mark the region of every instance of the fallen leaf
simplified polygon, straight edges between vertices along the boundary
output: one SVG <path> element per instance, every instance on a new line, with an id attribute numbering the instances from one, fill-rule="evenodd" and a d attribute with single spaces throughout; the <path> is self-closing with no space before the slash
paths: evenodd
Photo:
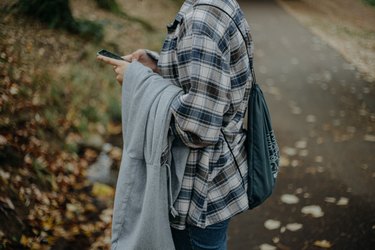
<path id="1" fill-rule="evenodd" d="M 292 160 L 291 165 L 292 167 L 296 167 L 299 166 L 299 161 L 297 160 Z"/>
<path id="2" fill-rule="evenodd" d="M 361 109 L 360 108 L 359 113 L 361 116 L 366 116 L 368 114 L 367 110 L 363 109 Z"/>
<path id="3" fill-rule="evenodd" d="M 90 149 L 86 149 L 84 153 L 85 158 L 90 161 L 92 161 L 97 158 L 98 154 L 95 150 Z"/>
<path id="4" fill-rule="evenodd" d="M 364 170 L 367 170 L 369 168 L 367 164 L 364 164 L 360 167 Z"/>
<path id="5" fill-rule="evenodd" d="M 93 195 L 97 197 L 108 198 L 112 198 L 114 195 L 114 189 L 108 185 L 96 182 L 96 183 L 93 184 L 92 193 Z"/>
<path id="6" fill-rule="evenodd" d="M 324 167 L 320 166 L 319 167 L 318 165 L 317 170 L 319 173 L 323 173 L 324 171 Z"/>
<path id="7" fill-rule="evenodd" d="M 364 140 L 368 142 L 375 142 L 375 135 L 370 135 L 368 134 L 364 136 Z"/>
<path id="8" fill-rule="evenodd" d="M 337 203 L 338 206 L 344 206 L 348 205 L 349 201 L 349 199 L 345 197 L 341 197 Z"/>
<path id="9" fill-rule="evenodd" d="M 22 235 L 20 241 L 20 243 L 24 246 L 28 246 L 29 242 L 29 239 L 24 235 Z"/>
<path id="10" fill-rule="evenodd" d="M 282 155 L 281 157 L 280 155 L 280 163 L 279 163 L 281 167 L 284 167 L 289 166 L 290 162 L 288 158 Z"/>
<path id="11" fill-rule="evenodd" d="M 301 211 L 302 213 L 307 215 L 309 214 L 313 216 L 314 218 L 318 218 L 324 216 L 324 212 L 322 210 L 320 206 L 316 205 L 309 205 L 311 206 L 306 206 L 301 209 Z"/>
<path id="12" fill-rule="evenodd" d="M 86 204 L 84 208 L 85 208 L 85 211 L 93 212 L 97 212 L 97 207 L 92 204 L 93 203 L 90 203 Z"/>
<path id="13" fill-rule="evenodd" d="M 296 196 L 292 194 L 283 194 L 281 197 L 281 201 L 286 204 L 295 204 L 299 202 L 299 198 Z"/>
<path id="14" fill-rule="evenodd" d="M 113 146 L 109 143 L 105 143 L 102 148 L 102 151 L 106 153 L 108 153 L 112 150 Z"/>
<path id="15" fill-rule="evenodd" d="M 264 226 L 266 229 L 270 230 L 274 230 L 280 227 L 281 226 L 281 222 L 276 220 L 268 219 L 270 220 L 265 221 Z"/>
<path id="16" fill-rule="evenodd" d="M 306 117 L 306 121 L 309 123 L 313 123 L 316 122 L 316 117 L 313 115 L 309 115 Z"/>
<path id="17" fill-rule="evenodd" d="M 297 150 L 294 148 L 288 147 L 284 147 L 283 150 L 284 153 L 289 156 L 293 156 L 297 154 Z"/>
<path id="18" fill-rule="evenodd" d="M 291 223 L 286 225 L 286 229 L 293 232 L 296 231 L 297 231 L 303 228 L 303 225 L 298 223 Z"/>
<path id="19" fill-rule="evenodd" d="M 323 161 L 323 157 L 321 156 L 316 156 L 315 158 L 315 162 L 320 163 L 324 162 Z"/>
<path id="20" fill-rule="evenodd" d="M 272 242 L 276 244 L 280 242 L 280 238 L 279 237 L 275 237 L 271 240 L 274 241 Z"/>
<path id="21" fill-rule="evenodd" d="M 295 192 L 296 194 L 300 194 L 303 193 L 303 188 L 297 188 Z"/>
<path id="22" fill-rule="evenodd" d="M 306 149 L 303 149 L 305 150 L 302 150 L 299 152 L 299 156 L 303 157 L 307 157 L 309 153 L 310 152 Z"/>
<path id="23" fill-rule="evenodd" d="M 114 123 L 110 122 L 107 127 L 108 132 L 113 135 L 117 135 L 121 133 L 122 132 L 122 128 L 121 123 Z"/>
<path id="24" fill-rule="evenodd" d="M 300 107 L 294 106 L 292 108 L 292 114 L 299 115 L 302 113 L 302 109 Z"/>
<path id="25" fill-rule="evenodd" d="M 309 193 L 304 193 L 303 196 L 306 200 L 307 199 L 311 197 L 311 194 Z"/>
<path id="26" fill-rule="evenodd" d="M 10 177 L 10 173 L 8 172 L 6 172 L 0 169 L 0 177 L 4 180 L 8 180 Z"/>
<path id="27" fill-rule="evenodd" d="M 315 241 L 314 244 L 316 246 L 323 248 L 331 248 L 332 246 L 332 245 L 329 241 L 325 240 L 317 240 L 319 241 Z"/>
<path id="28" fill-rule="evenodd" d="M 113 209 L 109 208 L 104 210 L 103 210 L 101 214 L 100 213 L 100 218 L 103 222 L 108 223 L 110 223 L 112 220 Z"/>
<path id="29" fill-rule="evenodd" d="M 5 145 L 7 142 L 7 140 L 4 136 L 0 135 L 0 145 Z"/>
<path id="30" fill-rule="evenodd" d="M 83 210 L 80 204 L 76 204 L 68 203 L 67 205 L 66 203 L 66 208 L 68 212 L 77 213 L 81 212 Z"/>
<path id="31" fill-rule="evenodd" d="M 325 202 L 330 203 L 335 203 L 336 202 L 336 198 L 332 197 L 326 197 L 325 200 Z"/>
<path id="32" fill-rule="evenodd" d="M 307 146 L 307 141 L 303 140 L 299 140 L 301 141 L 298 141 L 295 143 L 295 147 L 299 149 L 305 149 Z"/>
<path id="33" fill-rule="evenodd" d="M 8 205 L 8 209 L 9 208 L 12 210 L 16 209 L 15 208 L 13 202 L 7 197 L 3 198 L 5 197 L 0 197 L 0 201 Z"/>
<path id="34" fill-rule="evenodd" d="M 117 147 L 113 147 L 110 153 L 109 152 L 109 156 L 113 159 L 118 161 L 121 160 L 122 155 L 122 151 L 121 149 Z"/>
<path id="35" fill-rule="evenodd" d="M 13 84 L 10 89 L 10 93 L 11 95 L 15 95 L 18 94 L 19 90 L 17 86 L 14 84 Z"/>
<path id="36" fill-rule="evenodd" d="M 267 244 L 263 244 L 259 246 L 260 250 L 275 250 L 278 249 L 274 246 Z"/>
<path id="37" fill-rule="evenodd" d="M 54 227 L 54 223 L 53 218 L 49 217 L 51 218 L 45 218 L 47 219 L 43 220 L 41 224 L 42 224 L 43 229 L 47 231 L 52 229 Z"/>

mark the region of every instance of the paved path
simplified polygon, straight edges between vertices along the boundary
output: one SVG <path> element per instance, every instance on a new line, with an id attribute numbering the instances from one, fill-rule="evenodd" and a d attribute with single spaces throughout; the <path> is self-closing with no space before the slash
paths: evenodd
<path id="1" fill-rule="evenodd" d="M 375 101 L 374 86 L 360 79 L 359 75 L 350 64 L 324 42 L 312 34 L 272 0 L 239 1 L 249 21 L 255 43 L 255 67 L 258 81 L 266 94 L 269 103 L 274 125 L 282 151 L 283 165 L 274 195 L 261 207 L 235 217 L 230 224 L 229 250 L 256 249 L 273 249 L 261 244 L 267 244 L 275 249 L 319 249 L 319 243 L 327 246 L 331 245 L 331 249 L 347 249 L 354 250 L 374 249 L 375 243 L 375 128 Z M 302 213 L 301 209 L 314 204 L 320 207 L 312 207 L 316 217 Z M 270 230 L 263 225 L 268 219 L 268 228 L 273 226 L 278 229 Z M 298 231 L 292 231 L 286 228 L 287 224 L 290 229 L 302 226 Z M 296 203 L 287 205 L 282 199 L 287 201 Z"/>

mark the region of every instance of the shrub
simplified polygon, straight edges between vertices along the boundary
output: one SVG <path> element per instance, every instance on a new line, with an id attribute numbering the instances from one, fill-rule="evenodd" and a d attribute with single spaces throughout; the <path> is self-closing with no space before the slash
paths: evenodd
<path id="1" fill-rule="evenodd" d="M 52 28 L 64 28 L 70 30 L 74 30 L 76 27 L 76 23 L 72 15 L 70 7 L 68 0 L 57 0 L 53 1 L 37 0 L 19 0 L 16 7 L 20 12 L 38 19 L 43 22 L 48 24 Z"/>
<path id="2" fill-rule="evenodd" d="M 100 24 L 90 21 L 86 20 L 82 20 L 76 21 L 72 15 L 70 6 L 68 0 L 56 0 L 52 1 L 40 0 L 19 0 L 15 7 L 16 11 L 22 14 L 30 16 L 42 22 L 47 24 L 51 28 L 61 28 L 69 31 L 70 32 L 82 35 L 85 38 L 94 38 L 95 41 L 100 41 L 103 37 L 103 28 Z"/>
<path id="3" fill-rule="evenodd" d="M 375 6 L 375 0 L 363 0 L 370 5 Z"/>

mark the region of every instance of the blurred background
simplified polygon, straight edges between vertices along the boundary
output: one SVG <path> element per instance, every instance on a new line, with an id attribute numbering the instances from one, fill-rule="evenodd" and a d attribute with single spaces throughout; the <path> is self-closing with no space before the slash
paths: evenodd
<path id="1" fill-rule="evenodd" d="M 159 51 L 166 33 L 166 25 L 173 20 L 183 0 L 2 0 L 0 6 L 0 249 L 109 249 L 114 190 L 122 151 L 120 94 L 121 88 L 116 82 L 111 68 L 96 61 L 96 52 L 103 48 L 124 55 L 142 47 Z M 375 0 L 238 0 L 250 25 L 255 45 L 255 72 L 268 101 L 281 152 L 281 169 L 274 195 L 260 207 L 235 217 L 230 224 L 229 249 L 259 249 L 263 250 L 284 249 L 372 249 L 375 243 L 375 168 L 374 164 L 375 120 L 374 80 L 375 74 Z"/>

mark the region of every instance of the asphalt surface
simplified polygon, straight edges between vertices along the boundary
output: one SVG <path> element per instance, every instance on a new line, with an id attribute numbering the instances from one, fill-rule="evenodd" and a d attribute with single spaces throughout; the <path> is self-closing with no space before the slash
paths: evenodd
<path id="1" fill-rule="evenodd" d="M 258 208 L 239 215 L 232 219 L 229 232 L 229 250 L 258 249 L 348 249 L 352 250 L 375 249 L 375 147 L 375 104 L 374 83 L 369 83 L 361 79 L 360 74 L 339 54 L 287 13 L 272 0 L 239 1 L 250 25 L 255 46 L 255 70 L 258 82 L 265 93 L 268 102 L 282 157 L 282 165 L 274 195 Z"/>

